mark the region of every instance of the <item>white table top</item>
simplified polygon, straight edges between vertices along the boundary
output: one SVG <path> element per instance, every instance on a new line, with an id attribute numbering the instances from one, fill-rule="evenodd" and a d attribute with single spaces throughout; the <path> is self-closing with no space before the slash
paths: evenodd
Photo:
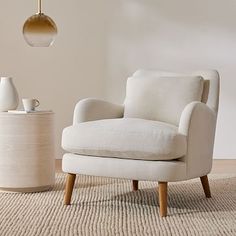
<path id="1" fill-rule="evenodd" d="M 18 111 L 14 112 L 16 111 L 6 112 L 0 112 L 0 116 L 15 115 L 25 115 L 29 116 L 34 115 L 43 115 L 50 114 L 54 114 L 54 112 L 50 110 L 46 110 L 48 111 L 36 111 L 32 112 Z"/>

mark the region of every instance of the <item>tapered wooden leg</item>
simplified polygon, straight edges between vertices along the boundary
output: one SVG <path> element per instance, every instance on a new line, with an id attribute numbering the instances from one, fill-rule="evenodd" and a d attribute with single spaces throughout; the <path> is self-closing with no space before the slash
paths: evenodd
<path id="1" fill-rule="evenodd" d="M 69 174 L 67 174 L 66 185 L 65 189 L 64 204 L 66 205 L 70 205 L 71 199 L 72 194 L 75 180 L 76 179 L 76 175 L 74 174 L 67 173 Z"/>
<path id="2" fill-rule="evenodd" d="M 138 180 L 134 180 L 132 181 L 133 191 L 137 191 L 138 189 Z"/>
<path id="3" fill-rule="evenodd" d="M 204 190 L 205 195 L 207 198 L 211 198 L 211 195 L 209 183 L 207 175 L 201 177 L 200 178 L 202 185 L 202 186 Z"/>
<path id="4" fill-rule="evenodd" d="M 167 215 L 167 184 L 169 183 L 165 182 L 158 182 L 159 190 L 159 200 L 160 212 L 160 216 L 162 217 L 166 217 Z"/>

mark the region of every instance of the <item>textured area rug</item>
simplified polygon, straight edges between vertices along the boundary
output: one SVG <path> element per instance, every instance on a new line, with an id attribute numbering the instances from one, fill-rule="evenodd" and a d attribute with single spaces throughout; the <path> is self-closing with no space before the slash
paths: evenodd
<path id="1" fill-rule="evenodd" d="M 181 235 L 236 235 L 236 175 L 210 175 L 209 177 L 212 194 L 212 199 L 205 198 L 199 179 L 183 182 L 169 184 L 168 213 L 168 217 L 164 218 L 159 218 L 159 211 L 157 191 L 157 183 L 153 182 L 140 182 L 140 190 L 136 192 L 131 192 L 131 181 L 94 177 L 78 176 L 73 194 L 72 202 L 72 206 L 64 206 L 63 201 L 65 178 L 65 174 L 58 174 L 56 178 L 56 183 L 52 191 L 37 193 L 24 194 L 0 193 L 0 236 L 28 235 L 32 236 L 43 235 L 47 236 L 54 235 L 69 236 L 82 235 L 99 235 L 103 236 L 110 235 Z"/>

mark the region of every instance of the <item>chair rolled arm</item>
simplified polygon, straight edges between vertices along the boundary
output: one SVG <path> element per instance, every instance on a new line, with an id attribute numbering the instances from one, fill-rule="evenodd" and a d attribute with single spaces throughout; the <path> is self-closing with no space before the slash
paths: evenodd
<path id="1" fill-rule="evenodd" d="M 124 111 L 124 107 L 121 105 L 114 104 L 109 102 L 97 99 L 92 98 L 88 98 L 82 100 L 77 103 L 75 107 L 73 120 L 73 124 L 89 121 L 99 120 L 103 119 L 122 118 L 123 116 Z"/>
<path id="2" fill-rule="evenodd" d="M 187 153 L 185 157 L 183 157 L 187 164 L 187 174 L 189 178 L 199 177 L 207 174 L 210 172 L 212 165 L 212 160 L 214 143 L 215 133 L 217 114 L 205 104 L 200 102 L 192 102 L 186 106 L 181 115 L 179 126 L 179 133 L 186 135 L 187 141 Z"/>
<path id="3" fill-rule="evenodd" d="M 185 107 L 181 115 L 179 126 L 179 132 L 187 136 L 191 129 L 191 123 L 195 121 L 196 122 L 200 122 L 205 120 L 205 124 L 207 122 L 216 123 L 217 114 L 204 103 L 198 102 L 191 102 Z M 201 119 L 205 118 L 204 119 L 204 120 Z M 206 117 L 206 121 L 205 119 Z"/>

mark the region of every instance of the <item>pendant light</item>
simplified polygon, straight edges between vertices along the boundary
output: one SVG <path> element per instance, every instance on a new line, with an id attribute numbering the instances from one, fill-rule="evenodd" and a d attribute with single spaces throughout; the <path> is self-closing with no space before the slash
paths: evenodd
<path id="1" fill-rule="evenodd" d="M 48 16 L 43 13 L 42 12 L 42 5 L 41 0 L 38 0 L 38 13 L 35 14 L 27 19 L 23 27 L 23 33 L 25 41 L 31 46 L 34 47 L 48 47 L 52 45 L 54 41 L 57 34 L 57 27 L 53 20 Z"/>

